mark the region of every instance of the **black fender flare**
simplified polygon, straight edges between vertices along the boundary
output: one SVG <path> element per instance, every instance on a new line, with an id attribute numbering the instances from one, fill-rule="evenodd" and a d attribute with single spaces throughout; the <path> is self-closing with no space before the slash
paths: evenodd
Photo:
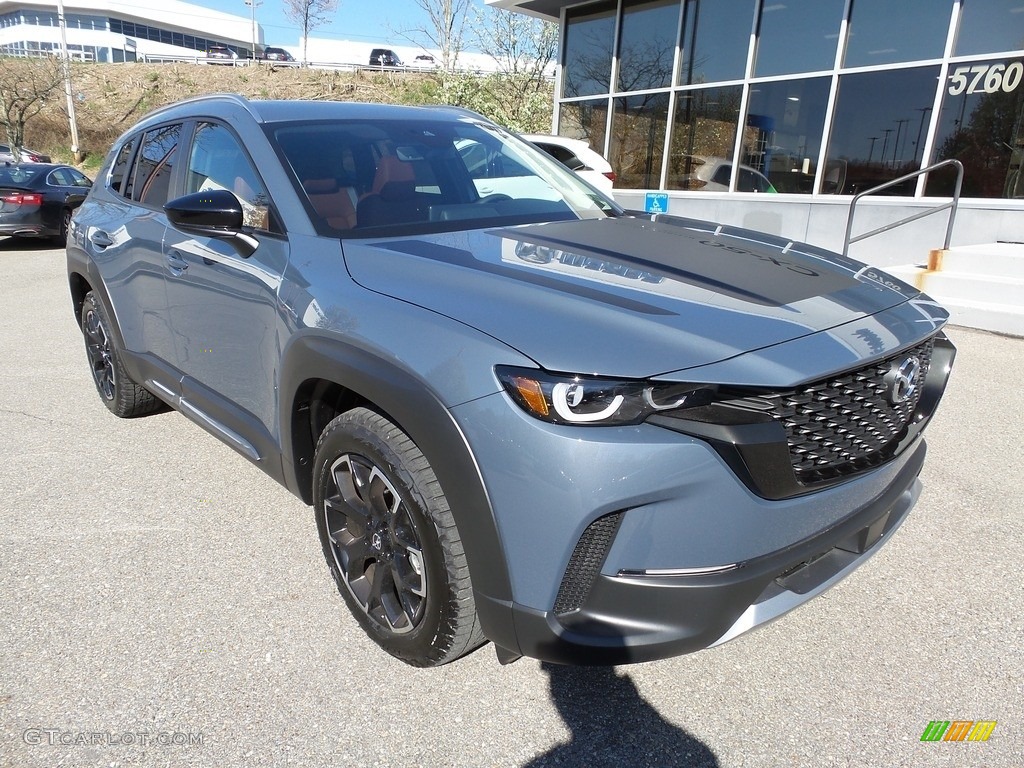
<path id="1" fill-rule="evenodd" d="M 69 248 L 67 252 L 67 262 L 68 282 L 76 325 L 80 325 L 82 304 L 85 296 L 91 290 L 102 304 L 111 322 L 110 330 L 114 337 L 115 344 L 118 349 L 124 351 L 126 347 L 115 310 L 103 280 L 95 263 L 83 253 Z M 79 296 L 76 290 L 76 281 L 83 281 L 85 289 Z M 134 375 L 138 372 L 129 367 L 129 373 Z M 130 365 L 130 360 L 124 360 L 126 367 Z"/>
<path id="2" fill-rule="evenodd" d="M 295 401 L 304 383 L 316 379 L 329 381 L 349 390 L 378 408 L 405 430 L 429 461 L 447 498 L 463 542 L 475 593 L 500 602 L 511 601 L 511 587 L 507 565 L 493 511 L 480 470 L 464 434 L 449 411 L 433 391 L 410 372 L 364 348 L 314 332 L 299 332 L 289 343 L 282 356 L 280 388 L 282 455 L 287 486 L 308 504 L 312 504 L 313 449 L 301 419 L 296 419 Z"/>

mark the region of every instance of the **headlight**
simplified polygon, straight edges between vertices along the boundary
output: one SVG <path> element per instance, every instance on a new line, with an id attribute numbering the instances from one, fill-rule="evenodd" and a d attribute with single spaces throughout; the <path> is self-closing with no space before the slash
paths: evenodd
<path id="1" fill-rule="evenodd" d="M 625 380 L 573 375 L 551 374 L 532 369 L 496 367 L 496 375 L 513 400 L 530 415 L 550 423 L 598 426 L 641 424 L 651 413 L 707 405 L 711 400 L 716 388 L 705 384 Z"/>

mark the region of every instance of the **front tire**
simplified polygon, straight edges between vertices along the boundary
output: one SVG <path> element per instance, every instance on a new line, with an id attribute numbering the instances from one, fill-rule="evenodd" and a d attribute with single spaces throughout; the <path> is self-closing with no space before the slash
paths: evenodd
<path id="1" fill-rule="evenodd" d="M 365 632 L 388 653 L 414 666 L 427 667 L 448 663 L 472 651 L 485 641 L 478 624 L 467 562 L 454 519 L 432 468 L 411 438 L 387 418 L 367 408 L 356 408 L 333 419 L 318 440 L 314 469 L 314 507 L 325 557 L 341 594 Z"/>
<path id="2" fill-rule="evenodd" d="M 161 409 L 164 405 L 154 395 L 134 381 L 125 370 L 111 332 L 112 327 L 105 310 L 91 290 L 83 300 L 80 321 L 93 380 L 101 399 L 108 409 L 118 417 L 130 418 L 149 414 Z"/>

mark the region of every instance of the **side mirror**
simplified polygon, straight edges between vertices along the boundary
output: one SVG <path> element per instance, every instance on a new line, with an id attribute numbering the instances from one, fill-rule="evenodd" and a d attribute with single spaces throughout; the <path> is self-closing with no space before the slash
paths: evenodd
<path id="1" fill-rule="evenodd" d="M 192 193 L 167 202 L 164 207 L 169 220 L 174 227 L 188 233 L 229 240 L 243 258 L 250 257 L 259 245 L 258 240 L 241 232 L 243 225 L 243 211 L 241 202 L 231 191 L 221 189 Z"/>

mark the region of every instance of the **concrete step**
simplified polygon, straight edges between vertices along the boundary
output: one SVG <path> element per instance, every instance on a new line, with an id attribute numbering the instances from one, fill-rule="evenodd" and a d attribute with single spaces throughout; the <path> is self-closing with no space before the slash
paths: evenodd
<path id="1" fill-rule="evenodd" d="M 943 251 L 932 252 L 934 255 L 929 265 L 934 270 L 945 272 L 996 275 L 1024 279 L 1024 243 L 992 243 L 966 246 L 959 246 Z"/>
<path id="2" fill-rule="evenodd" d="M 916 286 L 934 298 L 1024 307 L 1024 277 L 1019 278 L 971 273 L 921 270 L 915 281 Z"/>
<path id="3" fill-rule="evenodd" d="M 996 273 L 934 271 L 914 265 L 886 268 L 887 272 L 925 292 L 950 312 L 952 324 L 1010 334 L 1024 336 L 1024 277 L 1007 276 Z M 964 266 L 966 262 L 956 261 L 957 265 Z M 943 266 L 950 264 L 943 257 Z"/>
<path id="4" fill-rule="evenodd" d="M 950 313 L 950 324 L 985 330 L 1016 336 L 1024 337 L 1024 310 L 1021 306 L 999 305 L 986 302 L 976 302 L 955 299 L 949 300 L 938 299 L 939 303 Z"/>

